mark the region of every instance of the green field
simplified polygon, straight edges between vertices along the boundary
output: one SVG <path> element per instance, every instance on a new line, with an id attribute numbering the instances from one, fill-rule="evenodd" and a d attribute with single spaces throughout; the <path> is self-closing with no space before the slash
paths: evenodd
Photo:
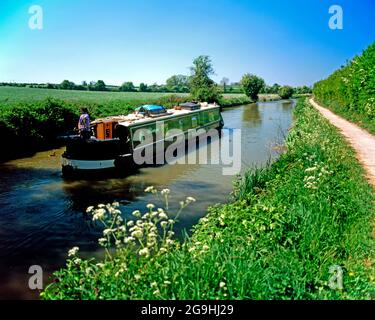
<path id="1" fill-rule="evenodd" d="M 88 104 L 104 104 L 109 102 L 120 101 L 124 103 L 135 104 L 135 105 L 150 102 L 159 99 L 163 97 L 172 95 L 171 93 L 133 92 L 109 92 L 87 91 L 62 90 L 52 89 L 25 88 L 9 87 L 0 87 L 0 104 L 13 104 L 22 102 L 29 103 L 41 101 L 49 97 L 63 100 L 72 103 L 80 103 L 84 102 Z M 188 94 L 178 94 L 178 96 L 188 96 Z"/>
<path id="2" fill-rule="evenodd" d="M 167 96 L 171 96 L 188 97 L 190 94 L 182 93 L 175 94 L 169 93 L 143 92 L 109 92 L 87 91 L 64 90 L 14 87 L 0 87 L 0 105 L 3 104 L 9 105 L 19 103 L 29 103 L 41 101 L 49 97 L 63 100 L 67 102 L 80 104 L 84 103 L 91 104 L 103 104 L 120 101 L 127 104 L 140 105 L 140 104 L 149 103 Z M 244 94 L 224 94 L 223 96 L 225 99 L 246 97 Z"/>

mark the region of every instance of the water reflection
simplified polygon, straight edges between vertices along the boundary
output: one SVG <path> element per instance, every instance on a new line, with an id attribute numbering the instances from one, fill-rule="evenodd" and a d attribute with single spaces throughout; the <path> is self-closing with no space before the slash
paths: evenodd
<path id="1" fill-rule="evenodd" d="M 242 121 L 251 125 L 256 126 L 261 125 L 262 121 L 262 119 L 261 114 L 259 110 L 259 106 L 257 103 L 253 103 L 246 106 L 243 111 Z"/>

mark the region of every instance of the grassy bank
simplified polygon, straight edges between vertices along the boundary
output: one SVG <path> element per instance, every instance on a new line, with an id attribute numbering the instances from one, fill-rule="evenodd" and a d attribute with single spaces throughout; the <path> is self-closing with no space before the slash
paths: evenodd
<path id="1" fill-rule="evenodd" d="M 107 222 L 101 243 L 107 250 L 106 260 L 100 262 L 80 258 L 77 249 L 73 250 L 65 268 L 56 273 L 56 281 L 43 292 L 44 299 L 316 299 L 367 299 L 374 290 L 374 274 L 369 274 L 374 262 L 374 241 L 371 237 L 370 219 L 373 219 L 374 209 L 373 205 L 374 197 L 353 152 L 337 131 L 302 99 L 295 108 L 296 122 L 287 139 L 287 152 L 268 168 L 251 171 L 236 183 L 230 204 L 213 206 L 196 226 L 191 237 L 182 243 L 172 240 L 173 221 L 166 218 L 164 210 L 157 211 L 150 204 L 145 215 L 135 212 L 138 222 L 123 222 L 116 207 L 103 207 L 94 211 L 94 220 Z M 343 269 L 343 290 L 336 290 L 329 288 L 330 268 L 336 264 Z M 164 190 L 160 196 L 168 200 L 168 191 Z M 195 200 L 187 198 L 182 207 Z M 110 249 L 110 242 L 115 242 L 115 249 Z"/>
<path id="2" fill-rule="evenodd" d="M 329 108 L 336 113 L 351 121 L 356 123 L 375 134 L 375 43 L 372 43 L 361 55 L 356 57 L 345 66 L 335 72 L 326 79 L 319 82 L 314 85 L 313 93 L 317 102 Z"/>

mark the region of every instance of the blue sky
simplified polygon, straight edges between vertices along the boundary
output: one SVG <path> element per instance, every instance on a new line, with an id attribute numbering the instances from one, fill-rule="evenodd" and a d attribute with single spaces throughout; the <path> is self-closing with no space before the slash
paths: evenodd
<path id="1" fill-rule="evenodd" d="M 152 83 L 163 83 L 172 74 L 189 74 L 189 67 L 196 56 L 203 54 L 212 57 L 216 74 L 213 78 L 218 81 L 225 76 L 233 82 L 239 80 L 244 73 L 249 72 L 263 77 L 268 84 L 310 85 L 327 76 L 365 48 L 375 40 L 375 0 L 352 1 L 348 0 L 263 0 L 109 0 L 105 1 L 93 0 L 0 0 L 0 81 L 33 82 L 45 82 L 60 83 L 64 78 L 79 83 L 84 80 L 88 81 L 102 79 L 108 84 L 120 84 L 125 81 Z M 329 17 L 328 8 L 334 4 L 342 5 L 344 15 L 344 30 L 331 30 L 328 26 Z M 28 26 L 29 15 L 28 10 L 31 5 L 41 5 L 43 12 L 43 30 L 31 30 Z"/>

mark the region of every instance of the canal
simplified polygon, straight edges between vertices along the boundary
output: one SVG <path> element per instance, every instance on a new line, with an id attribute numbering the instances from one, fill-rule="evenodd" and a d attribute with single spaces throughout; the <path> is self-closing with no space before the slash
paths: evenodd
<path id="1" fill-rule="evenodd" d="M 0 165 L 0 299 L 38 299 L 38 293 L 28 288 L 28 270 L 31 265 L 40 265 L 44 271 L 44 281 L 48 284 L 52 272 L 63 266 L 69 249 L 78 245 L 85 256 L 100 255 L 101 251 L 96 243 L 102 229 L 93 224 L 85 212 L 88 206 L 116 201 L 120 202 L 125 218 L 135 210 L 144 208 L 146 204 L 153 201 L 152 196 L 143 192 L 146 187 L 152 185 L 159 189 L 170 188 L 172 199 L 176 204 L 188 196 L 196 198 L 197 202 L 186 209 L 180 217 L 177 231 L 181 234 L 183 230 L 189 230 L 204 215 L 207 208 L 211 205 L 228 201 L 236 176 L 223 176 L 221 165 L 169 165 L 141 169 L 134 174 L 124 177 L 110 176 L 87 180 L 66 181 L 61 176 L 60 158 L 64 148 L 38 153 L 32 157 L 8 162 Z M 294 101 L 265 102 L 226 109 L 222 114 L 225 122 L 225 128 L 241 129 L 241 172 L 255 166 L 261 166 L 278 155 L 278 150 L 291 126 Z"/>

